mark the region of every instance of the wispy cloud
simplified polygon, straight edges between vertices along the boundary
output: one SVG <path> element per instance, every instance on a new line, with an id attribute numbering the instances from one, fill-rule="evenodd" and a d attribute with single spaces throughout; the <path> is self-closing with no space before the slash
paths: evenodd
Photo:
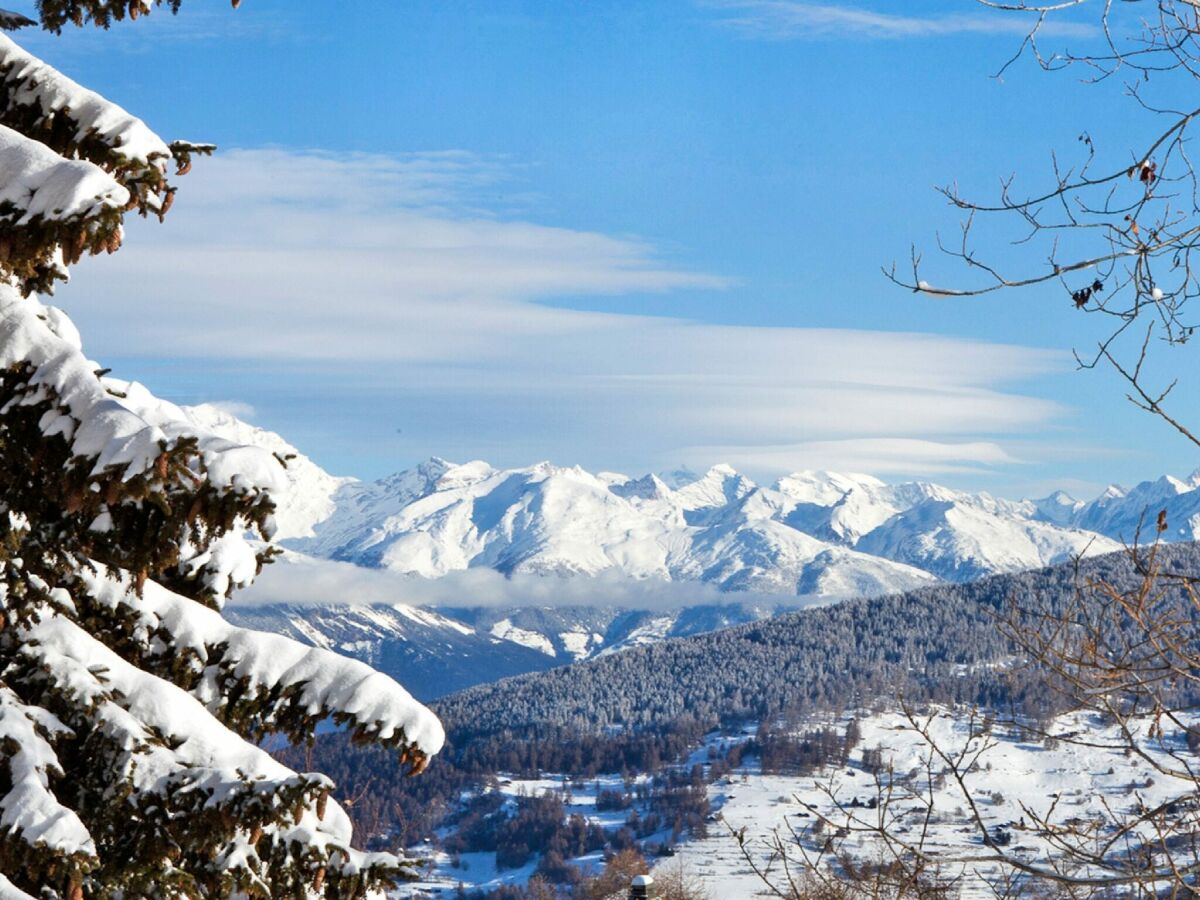
<path id="1" fill-rule="evenodd" d="M 258 150 L 228 153 L 202 162 L 186 180 L 166 225 L 136 222 L 121 254 L 85 263 L 57 297 L 78 322 L 94 356 L 197 360 L 217 397 L 240 396 L 236 380 L 215 381 L 223 360 L 255 361 L 259 374 L 294 410 L 302 431 L 288 436 L 312 453 L 336 445 L 343 454 L 387 456 L 349 474 L 375 474 L 432 454 L 515 465 L 546 457 L 599 468 L 746 460 L 757 470 L 823 466 L 915 474 L 1013 463 L 1001 445 L 1064 419 L 1060 406 L 1013 390 L 1011 384 L 1066 367 L 1064 358 L 1046 351 L 943 336 L 862 330 L 722 325 L 547 305 L 581 295 L 724 290 L 731 279 L 678 264 L 645 240 L 537 223 L 504 196 L 508 164 L 463 153 L 382 156 Z M 245 392 L 267 427 L 276 427 L 270 391 Z"/>
<path id="2" fill-rule="evenodd" d="M 253 406 L 245 402 L 238 400 L 217 400 L 210 401 L 209 405 L 227 414 L 248 422 L 252 421 L 256 415 L 256 411 Z"/>
<path id="3" fill-rule="evenodd" d="M 749 38 L 767 40 L 813 39 L 839 37 L 894 39 L 976 35 L 1025 35 L 1036 22 L 1028 16 L 995 11 L 967 14 L 911 15 L 882 12 L 856 5 L 801 2 L 797 0 L 706 0 L 703 5 L 722 11 L 718 22 Z M 1095 31 L 1090 25 L 1055 20 L 1043 26 L 1043 32 L 1060 36 L 1087 36 Z"/>
<path id="4" fill-rule="evenodd" d="M 870 473 L 879 476 L 902 474 L 911 476 L 980 473 L 996 467 L 1018 464 L 1022 461 L 993 441 L 950 442 L 894 437 L 801 442 L 789 445 L 691 447 L 684 454 L 688 459 L 725 460 L 746 471 L 780 472 L 807 468 Z"/>
<path id="5" fill-rule="evenodd" d="M 531 302 L 563 296 L 722 288 L 729 279 L 685 269 L 660 259 L 652 246 L 634 239 L 542 225 L 481 210 L 481 195 L 494 192 L 498 163 L 461 153 L 384 156 L 360 154 L 339 155 L 264 150 L 231 152 L 197 166 L 165 227 L 135 223 L 127 247 L 120 255 L 81 266 L 80 282 L 115 295 L 111 314 L 94 323 L 92 333 L 118 341 L 128 352 L 134 343 L 187 355 L 311 359 L 478 359 L 507 349 L 502 339 L 551 338 L 613 323 L 612 318 L 530 306 Z"/>
<path id="6" fill-rule="evenodd" d="M 58 35 L 32 28 L 22 31 L 16 38 L 21 46 L 49 60 L 74 64 L 90 55 L 119 53 L 137 55 L 150 54 L 166 45 L 194 44 L 237 41 L 254 42 L 256 52 L 262 52 L 264 45 L 308 43 L 321 39 L 322 32 L 316 17 L 290 11 L 285 15 L 273 9 L 244 7 L 234 12 L 226 2 L 207 7 L 197 4 L 185 8 L 185 14 L 171 14 L 165 5 L 136 21 L 115 22 L 107 29 L 68 26 Z"/>

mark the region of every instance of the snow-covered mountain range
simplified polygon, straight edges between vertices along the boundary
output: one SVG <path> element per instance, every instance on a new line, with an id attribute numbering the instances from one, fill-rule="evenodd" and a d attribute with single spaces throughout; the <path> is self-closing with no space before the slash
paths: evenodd
<path id="1" fill-rule="evenodd" d="M 403 586 L 486 569 L 512 579 L 590 580 L 601 587 L 613 576 L 639 583 L 705 587 L 704 613 L 657 607 L 600 612 L 592 601 L 569 613 L 542 598 L 488 610 L 496 602 L 471 592 L 444 604 L 440 621 L 420 623 L 376 610 L 370 623 L 356 621 L 366 614 L 302 614 L 297 607 L 275 609 L 275 627 L 361 655 L 382 654 L 384 643 L 419 639 L 409 631 L 433 628 L 448 638 L 438 644 L 453 659 L 477 656 L 485 646 L 504 658 L 512 645 L 539 653 L 553 665 L 639 642 L 743 621 L 816 600 L 896 592 L 940 581 L 960 581 L 1066 561 L 1078 554 L 1110 552 L 1133 538 L 1141 521 L 1166 509 L 1171 540 L 1200 539 L 1200 475 L 1183 481 L 1168 476 L 1127 490 L 1114 485 L 1088 503 L 1059 492 L 1042 499 L 1013 501 L 917 481 L 891 485 L 867 475 L 799 471 L 763 486 L 723 464 L 700 474 L 685 471 L 637 477 L 541 463 L 524 468 L 498 469 L 478 460 L 459 465 L 435 458 L 376 482 L 331 476 L 280 437 L 210 405 L 186 410 L 197 424 L 286 458 L 290 493 L 276 514 L 279 540 L 294 553 L 397 574 L 395 603 L 422 602 Z M 520 652 L 496 662 L 497 671 L 529 670 L 532 658 Z M 327 604 L 341 606 L 357 597 L 330 595 Z M 728 594 L 729 604 L 713 599 L 714 590 Z"/>
<path id="2" fill-rule="evenodd" d="M 1167 476 L 1127 490 L 1114 485 L 1088 503 L 1059 492 L 1043 499 L 1012 501 L 916 481 L 892 485 L 868 476 L 802 471 L 761 486 L 726 465 L 716 465 L 702 475 L 686 472 L 638 477 L 539 463 L 525 468 L 497 469 L 480 460 L 457 465 L 438 458 L 370 483 L 330 475 L 277 435 L 248 424 L 213 406 L 189 407 L 194 420 L 241 442 L 261 445 L 287 459 L 291 494 L 277 513 L 280 540 L 286 547 L 310 555 L 429 578 L 481 566 L 507 575 L 592 576 L 611 571 L 642 579 L 706 582 L 726 591 L 831 597 L 898 591 L 938 580 L 960 581 L 1063 561 L 1083 551 L 1106 552 L 1133 538 L 1142 517 L 1166 509 L 1172 540 L 1200 538 L 1200 475 L 1184 481 Z"/>

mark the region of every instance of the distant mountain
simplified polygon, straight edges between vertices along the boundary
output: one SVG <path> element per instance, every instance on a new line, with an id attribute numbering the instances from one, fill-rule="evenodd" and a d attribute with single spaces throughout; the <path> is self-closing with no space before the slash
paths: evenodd
<path id="1" fill-rule="evenodd" d="M 1200 472 L 1192 474 L 1186 482 L 1170 476 L 1164 476 L 1154 481 L 1143 482 L 1128 490 L 1116 485 L 1110 485 L 1100 497 L 1090 503 L 1080 505 L 1071 522 L 1079 527 L 1097 531 L 1127 542 L 1133 541 L 1140 528 L 1143 537 L 1153 534 L 1156 515 L 1161 510 L 1166 510 L 1168 525 L 1167 540 L 1188 541 L 1200 538 Z"/>
<path id="2" fill-rule="evenodd" d="M 1043 499 L 1011 501 L 922 482 L 888 484 L 872 476 L 809 471 L 794 473 L 763 487 L 724 464 L 700 474 L 685 470 L 639 477 L 542 463 L 519 469 L 496 469 L 481 460 L 459 465 L 437 458 L 371 483 L 331 476 L 274 433 L 252 426 L 212 405 L 186 408 L 196 422 L 243 443 L 261 444 L 287 460 L 292 491 L 278 510 L 279 539 L 289 548 L 309 555 L 430 578 L 481 566 L 505 574 L 577 576 L 617 573 L 636 578 L 708 583 L 722 590 L 832 598 L 901 591 L 940 580 L 957 581 L 1058 563 L 1085 551 L 1102 554 L 1134 538 L 1140 521 L 1166 509 L 1171 540 L 1200 540 L 1200 472 L 1184 482 L 1168 476 L 1127 489 L 1114 485 L 1088 503 L 1058 491 Z"/>
<path id="3" fill-rule="evenodd" d="M 526 645 L 553 657 L 557 664 L 571 663 L 670 638 L 701 634 L 770 617 L 792 606 L 756 606 L 748 604 L 731 603 L 719 605 L 703 605 L 665 610 L 642 610 L 611 607 L 527 607 L 500 609 L 487 607 L 462 609 L 440 608 L 440 612 L 495 636 Z"/>
<path id="4" fill-rule="evenodd" d="M 1116 549 L 1117 544 L 1076 524 L 1090 507 L 1059 509 L 1048 502 L 1013 502 L 917 482 L 890 486 L 872 477 L 813 472 L 795 473 L 766 488 L 722 464 L 697 477 L 625 476 L 541 463 L 527 468 L 500 470 L 478 461 L 460 465 L 434 458 L 414 468 L 376 482 L 344 484 L 331 495 L 334 512 L 313 527 L 313 536 L 284 541 L 289 547 L 308 554 L 432 578 L 468 568 L 487 567 L 507 575 L 591 576 L 614 571 L 637 578 L 705 582 L 727 591 L 841 598 L 897 592 L 941 580 L 959 581 L 1065 561 L 1090 547 L 1095 553 Z"/>

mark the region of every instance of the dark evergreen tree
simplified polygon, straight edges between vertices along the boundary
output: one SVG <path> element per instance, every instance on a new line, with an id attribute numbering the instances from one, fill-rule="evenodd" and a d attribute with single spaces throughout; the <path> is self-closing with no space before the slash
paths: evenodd
<path id="1" fill-rule="evenodd" d="M 304 742 L 325 717 L 340 723 L 356 738 L 392 748 L 402 765 L 415 773 L 442 744 L 438 720 L 394 682 L 358 662 L 228 624 L 219 612 L 229 593 L 251 581 L 272 552 L 249 537 L 271 538 L 273 495 L 286 488 L 283 459 L 200 432 L 174 407 L 138 386 L 115 380 L 83 355 L 77 331 L 63 312 L 39 300 L 80 256 L 118 250 L 126 213 L 164 217 L 194 154 L 212 152 L 209 146 L 161 141 L 144 123 L 0 37 L 0 897 L 48 900 L 123 897 L 359 897 L 411 869 L 396 856 L 352 851 L 350 820 L 329 796 L 334 784 L 320 774 L 298 774 L 271 758 L 257 743 L 273 733 Z M 151 0 L 39 0 L 40 24 L 54 32 L 68 23 L 100 25 L 150 12 Z M 33 24 L 18 14 L 2 13 L 3 27 Z"/>

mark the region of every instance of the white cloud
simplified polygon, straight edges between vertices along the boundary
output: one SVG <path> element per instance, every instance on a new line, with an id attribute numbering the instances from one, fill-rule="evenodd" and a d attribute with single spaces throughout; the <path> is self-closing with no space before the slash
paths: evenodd
<path id="1" fill-rule="evenodd" d="M 248 403 L 238 400 L 217 400 L 215 401 L 209 401 L 209 405 L 219 410 L 244 421 L 252 422 L 256 415 L 256 411 L 254 407 Z"/>
<path id="2" fill-rule="evenodd" d="M 800 2 L 796 0 L 710 0 L 704 4 L 727 12 L 720 22 L 747 37 L 768 40 L 810 39 L 848 36 L 881 39 L 895 39 L 971 35 L 1026 35 L 1037 21 L 1027 14 L 1018 16 L 997 11 L 988 11 L 971 14 L 911 15 L 881 12 L 855 5 Z M 1089 36 L 1095 32 L 1090 25 L 1055 20 L 1044 25 L 1041 32 L 1061 36 Z"/>
<path id="3" fill-rule="evenodd" d="M 979 444 L 1041 429 L 1064 413 L 1058 405 L 1007 390 L 1005 385 L 1062 368 L 1064 359 L 1047 351 L 932 335 L 858 330 L 712 325 L 682 319 L 566 309 L 542 301 L 585 295 L 724 289 L 731 279 L 674 264 L 645 241 L 535 223 L 500 199 L 510 166 L 459 152 L 388 157 L 262 150 L 232 152 L 197 163 L 165 225 L 136 222 L 121 254 L 84 263 L 56 301 L 72 312 L 94 356 L 256 360 L 312 408 L 314 418 L 368 397 L 375 417 L 390 416 L 412 437 L 394 448 L 414 455 L 485 456 L 502 465 L 548 457 L 602 467 L 678 461 L 688 448 L 736 448 L 744 459 L 796 458 L 789 468 L 832 458 L 838 450 L 910 474 L 1012 462 L 996 444 Z"/>
<path id="4" fill-rule="evenodd" d="M 517 574 L 509 578 L 487 567 L 451 572 L 434 580 L 291 553 L 265 568 L 251 587 L 238 593 L 234 601 L 239 607 L 273 604 L 307 605 L 348 604 L 354 605 L 387 604 L 445 607 L 592 606 L 638 609 L 672 609 L 700 605 L 755 604 L 770 608 L 829 602 L 827 597 L 816 601 L 791 595 L 744 592 L 733 595 L 719 591 L 715 586 L 696 582 L 668 582 L 655 579 L 638 579 L 614 573 L 602 573 L 590 578 L 549 577 Z"/>

